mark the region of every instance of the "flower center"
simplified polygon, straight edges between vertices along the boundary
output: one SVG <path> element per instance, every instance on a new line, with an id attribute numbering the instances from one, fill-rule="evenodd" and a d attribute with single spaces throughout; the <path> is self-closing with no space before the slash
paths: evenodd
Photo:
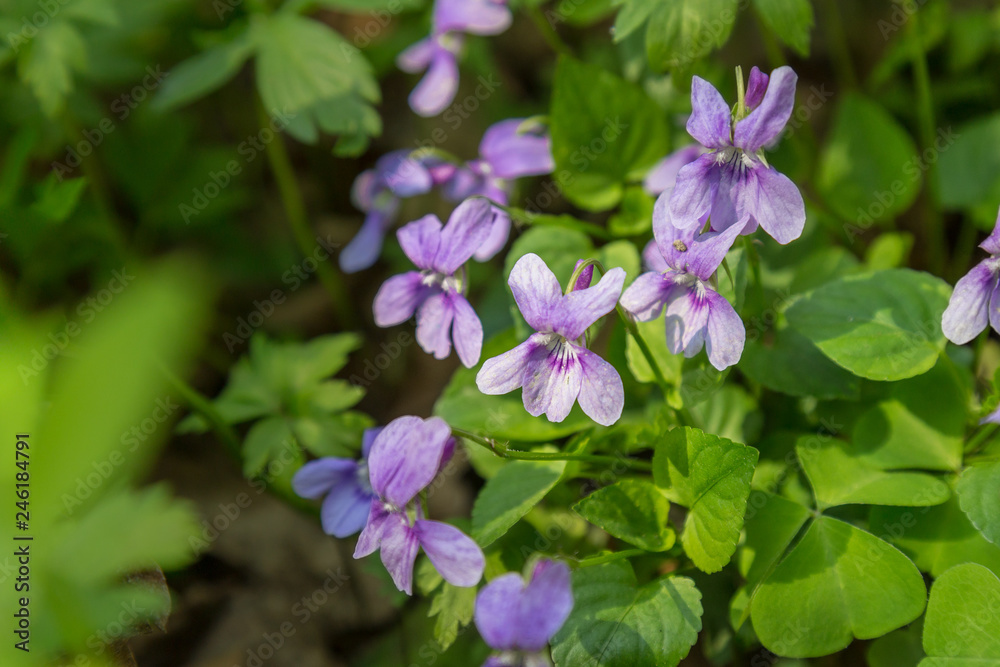
<path id="1" fill-rule="evenodd" d="M 462 281 L 457 277 L 453 275 L 446 275 L 441 273 L 428 270 L 423 270 L 421 283 L 425 286 L 439 289 L 446 293 L 463 293 L 463 288 Z"/>

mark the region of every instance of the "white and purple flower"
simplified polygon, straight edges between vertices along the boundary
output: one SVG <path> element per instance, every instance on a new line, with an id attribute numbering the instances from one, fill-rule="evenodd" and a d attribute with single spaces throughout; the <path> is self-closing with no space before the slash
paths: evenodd
<path id="1" fill-rule="evenodd" d="M 978 264 L 956 284 L 948 306 L 943 315 L 942 328 L 945 336 L 955 344 L 964 344 L 972 340 L 990 325 L 1000 334 L 1000 214 L 993 231 L 980 245 L 990 256 Z"/>
<path id="2" fill-rule="evenodd" d="M 512 179 L 551 173 L 555 168 L 551 147 L 551 140 L 543 125 L 531 119 L 514 118 L 502 121 L 491 126 L 484 134 L 479 147 L 480 157 L 457 169 L 451 177 L 443 186 L 444 195 L 452 201 L 461 201 L 472 196 L 484 196 L 501 205 L 508 205 Z M 493 224 L 490 235 L 473 257 L 479 261 L 485 261 L 491 258 L 505 246 L 510 230 L 510 219 L 505 211 L 494 207 Z"/>
<path id="3" fill-rule="evenodd" d="M 482 346 L 483 332 L 480 320 L 465 296 L 467 287 L 465 275 L 459 271 L 488 236 L 491 228 L 492 210 L 488 201 L 477 198 L 467 200 L 457 207 L 445 226 L 433 214 L 404 225 L 396 234 L 404 252 L 419 270 L 393 276 L 383 283 L 374 300 L 373 309 L 376 324 L 381 327 L 395 326 L 409 319 L 416 313 L 417 323 L 416 338 L 423 350 L 442 360 L 450 354 L 453 341 L 461 362 L 468 368 L 478 363 Z"/>
<path id="4" fill-rule="evenodd" d="M 763 153 L 764 148 L 776 141 L 787 123 L 793 110 L 797 75 L 790 67 L 776 68 L 769 77 L 755 68 L 751 71 L 747 93 L 732 112 L 720 93 L 708 82 L 695 75 L 692 82 L 692 113 L 687 123 L 688 133 L 710 151 L 679 170 L 670 203 L 670 212 L 675 225 L 681 229 L 699 229 L 710 218 L 713 231 L 724 231 L 735 225 L 745 234 L 751 234 L 760 226 L 779 243 L 787 243 L 801 236 L 805 221 L 805 209 L 801 194 L 792 181 L 769 165 Z"/>
<path id="5" fill-rule="evenodd" d="M 672 223 L 668 201 L 671 194 L 668 190 L 657 199 L 653 216 L 654 242 L 649 244 L 643 254 L 645 262 L 652 271 L 640 275 L 625 291 L 621 299 L 622 306 L 638 321 L 654 320 L 665 307 L 667 346 L 674 355 L 682 352 L 690 358 L 706 346 L 709 361 L 720 371 L 738 362 L 745 343 L 745 329 L 743 323 L 729 302 L 714 289 L 709 282 L 739 233 L 740 228 L 734 225 L 721 232 L 698 233 L 697 229 L 680 229 Z"/>
<path id="6" fill-rule="evenodd" d="M 477 628 L 487 644 L 497 652 L 484 663 L 483 667 L 546 667 L 551 665 L 546 647 L 568 618 L 574 603 L 571 587 L 569 568 L 566 564 L 549 560 L 541 560 L 535 566 L 529 581 L 525 582 L 519 573 L 508 573 L 494 579 L 480 591 L 476 599 L 474 617 Z"/>
<path id="7" fill-rule="evenodd" d="M 399 590 L 412 595 L 413 569 L 418 550 L 422 547 L 433 565 L 447 582 L 460 587 L 474 587 L 481 579 L 485 565 L 484 553 L 473 540 L 452 525 L 425 519 L 419 502 L 414 502 L 418 494 L 432 482 L 448 453 L 453 440 L 450 427 L 440 418 L 423 419 L 406 415 L 391 422 L 375 438 L 368 460 L 369 474 L 373 493 L 368 520 L 358 540 L 354 557 L 361 558 L 380 550 L 381 559 Z"/>
<path id="8" fill-rule="evenodd" d="M 411 46 L 398 56 L 397 63 L 401 69 L 412 74 L 427 70 L 426 74 L 410 95 L 409 101 L 412 109 L 421 116 L 430 117 L 438 115 L 452 102 L 458 89 L 459 75 L 457 59 L 464 42 L 464 34 L 493 35 L 503 32 L 510 26 L 513 17 L 504 0 L 437 0 L 434 8 L 431 35 Z"/>
<path id="9" fill-rule="evenodd" d="M 592 324 L 615 308 L 625 280 L 625 271 L 616 267 L 607 272 L 596 285 L 582 289 L 575 289 L 564 295 L 555 276 L 539 256 L 529 253 L 520 258 L 511 271 L 508 282 L 520 311 L 529 325 L 536 330 L 526 341 L 509 351 L 484 363 L 476 378 L 477 385 L 484 394 L 505 394 L 521 386 L 524 408 L 534 417 L 544 413 L 551 422 L 563 422 L 578 399 L 582 410 L 599 424 L 609 426 L 620 418 L 625 403 L 622 380 L 613 366 L 578 342 Z"/>

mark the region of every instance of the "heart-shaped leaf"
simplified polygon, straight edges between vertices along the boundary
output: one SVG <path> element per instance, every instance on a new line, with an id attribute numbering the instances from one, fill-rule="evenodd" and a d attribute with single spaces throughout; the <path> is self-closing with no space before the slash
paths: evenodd
<path id="1" fill-rule="evenodd" d="M 956 490 L 959 497 L 959 504 L 971 522 L 985 538 L 994 544 L 1000 546 L 1000 461 L 970 467 L 964 471 L 957 484 Z"/>
<path id="2" fill-rule="evenodd" d="M 669 502 L 659 488 L 647 481 L 635 479 L 627 479 L 597 490 L 576 504 L 573 509 L 590 522 L 600 527 L 612 535 L 648 551 L 665 551 L 674 545 L 676 536 L 669 523 Z"/>
<path id="3" fill-rule="evenodd" d="M 935 581 L 931 590 L 924 627 L 923 646 L 929 657 L 920 662 L 920 667 L 995 667 L 1000 665 L 1000 579 L 986 568 L 973 562 L 954 566 Z"/>

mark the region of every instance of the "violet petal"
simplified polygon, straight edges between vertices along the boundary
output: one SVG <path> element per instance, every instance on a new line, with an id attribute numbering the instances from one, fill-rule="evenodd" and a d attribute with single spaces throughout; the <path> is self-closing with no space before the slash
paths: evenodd
<path id="1" fill-rule="evenodd" d="M 772 71 L 763 99 L 758 107 L 736 124 L 733 137 L 735 145 L 750 153 L 754 153 L 777 139 L 787 123 L 794 108 L 797 74 L 789 66 L 782 66 Z"/>
<path id="2" fill-rule="evenodd" d="M 375 493 L 401 509 L 432 481 L 436 474 L 443 451 L 451 434 L 451 429 L 445 421 L 436 417 L 425 420 L 412 416 L 404 416 L 391 421 L 378 435 L 368 460 L 371 484 Z"/>
<path id="3" fill-rule="evenodd" d="M 458 587 L 473 587 L 481 580 L 485 565 L 484 554 L 478 545 L 458 528 L 442 522 L 423 520 L 417 520 L 413 529 L 422 547 L 436 569 L 447 582 Z"/>

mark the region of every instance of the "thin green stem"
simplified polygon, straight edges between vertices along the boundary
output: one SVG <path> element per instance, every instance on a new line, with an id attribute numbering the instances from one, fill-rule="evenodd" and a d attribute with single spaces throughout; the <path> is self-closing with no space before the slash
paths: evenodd
<path id="1" fill-rule="evenodd" d="M 524 8 L 546 42 L 557 54 L 571 56 L 573 51 L 570 48 L 561 38 L 545 17 L 540 9 L 534 5 L 529 5 Z"/>
<path id="2" fill-rule="evenodd" d="M 173 387 L 190 408 L 204 420 L 231 454 L 239 460 L 242 458 L 241 451 L 240 437 L 232 426 L 225 422 L 221 415 L 210 401 L 174 373 L 165 367 L 160 368 Z"/>
<path id="3" fill-rule="evenodd" d="M 1000 425 L 993 423 L 988 423 L 980 428 L 970 440 L 965 444 L 964 451 L 966 455 L 970 455 L 976 453 L 996 432 Z"/>
<path id="4" fill-rule="evenodd" d="M 631 458 L 591 454 L 561 453 L 529 452 L 511 449 L 506 442 L 499 442 L 491 438 L 487 438 L 463 429 L 453 427 L 452 432 L 455 437 L 462 438 L 487 449 L 500 458 L 537 461 L 577 461 L 599 465 L 615 465 L 622 464 L 635 470 L 652 471 L 651 463 Z"/>
<path id="5" fill-rule="evenodd" d="M 911 15 L 910 24 L 911 55 L 917 99 L 917 111 L 923 151 L 934 150 L 935 131 L 935 118 L 929 73 L 926 56 L 921 37 L 921 12 L 918 10 Z M 929 160 L 926 183 L 930 205 L 927 209 L 928 246 L 930 266 L 934 272 L 940 274 L 944 269 L 946 252 L 945 248 L 946 240 L 937 179 L 937 160 Z"/>
<path id="6" fill-rule="evenodd" d="M 641 549 L 629 549 L 587 558 L 578 561 L 578 567 L 588 567 L 624 559 L 645 555 L 649 553 Z"/>
<path id="7" fill-rule="evenodd" d="M 825 18 L 823 22 L 826 26 L 831 58 L 836 76 L 842 88 L 851 89 L 857 88 L 858 83 L 851 57 L 851 53 L 839 12 L 839 0 L 823 0 L 821 4 L 825 12 Z"/>
<path id="8" fill-rule="evenodd" d="M 307 257 L 314 254 L 318 245 L 308 221 L 304 200 L 297 183 L 291 161 L 282 137 L 276 132 L 273 139 L 265 145 L 270 167 L 276 181 L 289 225 L 301 253 Z M 347 291 L 340 277 L 327 261 L 318 261 L 316 272 L 333 305 L 335 313 L 341 325 L 345 328 L 356 328 L 357 319 L 349 301 Z M 271 121 L 269 115 L 258 98 L 257 105 L 259 120 L 262 127 L 268 127 Z"/>
<path id="9" fill-rule="evenodd" d="M 744 236 L 743 240 L 747 255 L 748 263 L 751 269 L 755 285 L 755 292 L 758 302 L 758 306 L 761 310 L 764 308 L 766 301 L 763 284 L 761 268 L 760 258 L 751 236 Z"/>
<path id="10" fill-rule="evenodd" d="M 574 270 L 570 277 L 565 289 L 564 294 L 567 295 L 572 292 L 575 285 L 585 269 L 590 266 L 595 266 L 600 272 L 602 276 L 606 273 L 602 263 L 595 259 L 588 259 L 588 260 L 581 262 Z"/>

